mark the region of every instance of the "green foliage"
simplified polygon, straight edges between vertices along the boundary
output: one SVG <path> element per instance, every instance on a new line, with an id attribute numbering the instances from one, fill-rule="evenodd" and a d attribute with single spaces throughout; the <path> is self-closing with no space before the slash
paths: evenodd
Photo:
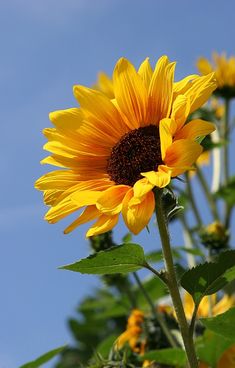
<path id="1" fill-rule="evenodd" d="M 124 245 L 116 246 L 105 251 L 101 251 L 86 258 L 72 264 L 61 266 L 60 269 L 64 269 L 85 274 L 98 274 L 102 275 L 107 274 L 122 273 L 126 273 L 136 271 L 140 269 L 144 266 L 145 262 L 144 252 L 141 246 L 134 244 L 122 244 Z"/>
<path id="2" fill-rule="evenodd" d="M 41 366 L 49 361 L 59 354 L 64 350 L 65 350 L 66 346 L 65 345 L 58 348 L 52 350 L 44 354 L 35 360 L 27 363 L 21 366 L 20 368 L 37 368 L 41 367 Z"/>
<path id="3" fill-rule="evenodd" d="M 215 368 L 218 362 L 222 355 L 228 348 L 234 344 L 234 341 L 230 339 L 226 339 L 219 335 L 211 331 L 205 331 L 204 335 L 197 339 L 196 344 L 196 349 L 198 358 L 203 362 L 208 364 L 210 367 Z"/>
<path id="4" fill-rule="evenodd" d="M 165 348 L 167 349 L 163 349 L 150 351 L 146 353 L 142 356 L 140 357 L 141 361 L 145 360 L 146 359 L 151 361 L 152 360 L 156 361 L 157 363 L 180 367 L 185 367 L 186 363 L 186 356 L 185 351 L 179 348 Z"/>
<path id="5" fill-rule="evenodd" d="M 214 332 L 226 338 L 233 340 L 235 344 L 235 330 L 234 326 L 235 318 L 235 306 L 224 313 L 212 318 L 202 318 L 201 321 L 205 327 Z"/>
<path id="6" fill-rule="evenodd" d="M 206 295 L 210 295 L 216 292 L 221 289 L 227 284 L 231 281 L 235 279 L 235 250 L 232 250 L 221 253 L 221 254 L 216 262 L 208 262 L 199 265 L 185 272 L 181 279 L 181 284 L 183 288 L 189 292 L 192 296 L 196 305 L 200 305 L 199 304 L 202 298 Z"/>
<path id="7" fill-rule="evenodd" d="M 227 203 L 230 207 L 233 207 L 235 204 L 235 176 L 232 176 L 226 185 L 220 187 L 218 191 L 215 193 L 215 197 L 221 199 Z"/>
<path id="8" fill-rule="evenodd" d="M 77 318 L 70 318 L 68 322 L 69 328 L 74 338 L 73 347 L 69 347 L 63 351 L 60 358 L 60 362 L 56 365 L 56 368 L 77 368 L 88 364 L 89 361 L 93 361 L 97 353 L 100 353 L 105 359 L 108 348 L 112 346 L 112 341 L 124 331 L 126 326 L 126 317 L 129 313 L 130 309 L 130 304 L 128 300 L 122 301 L 122 296 L 118 299 L 117 295 L 113 294 L 103 289 L 99 289 L 95 292 L 94 292 L 92 297 L 87 297 L 79 305 Z M 120 308 L 121 313 L 115 313 L 115 308 Z M 108 316 L 108 312 L 110 312 L 110 316 Z"/>

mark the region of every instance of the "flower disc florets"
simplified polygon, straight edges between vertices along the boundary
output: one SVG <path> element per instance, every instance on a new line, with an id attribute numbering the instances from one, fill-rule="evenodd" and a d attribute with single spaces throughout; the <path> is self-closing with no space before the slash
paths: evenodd
<path id="1" fill-rule="evenodd" d="M 161 156 L 160 140 L 158 127 L 150 124 L 149 126 L 136 129 L 124 135 L 116 145 L 112 149 L 111 154 L 108 160 L 107 171 L 111 179 L 117 184 L 123 184 L 133 186 L 135 182 L 142 178 L 141 172 L 146 172 L 156 170 L 159 165 L 163 163 Z"/>

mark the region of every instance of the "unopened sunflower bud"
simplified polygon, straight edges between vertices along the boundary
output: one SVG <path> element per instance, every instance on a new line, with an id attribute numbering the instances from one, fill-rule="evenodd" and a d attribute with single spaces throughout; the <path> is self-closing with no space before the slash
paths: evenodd
<path id="1" fill-rule="evenodd" d="M 229 234 L 225 227 L 219 222 L 214 222 L 203 229 L 200 234 L 201 242 L 204 246 L 211 249 L 211 250 L 218 251 L 221 249 L 227 248 L 228 246 Z"/>

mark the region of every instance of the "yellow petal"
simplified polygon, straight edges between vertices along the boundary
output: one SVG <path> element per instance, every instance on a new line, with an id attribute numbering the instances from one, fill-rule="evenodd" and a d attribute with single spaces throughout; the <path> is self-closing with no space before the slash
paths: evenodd
<path id="1" fill-rule="evenodd" d="M 171 127 L 174 123 L 174 121 L 168 118 L 165 118 L 160 121 L 159 129 L 160 135 L 161 148 L 161 152 L 162 160 L 164 160 L 165 159 L 166 151 L 168 148 L 172 143 L 172 135 L 171 131 L 172 129 Z"/>
<path id="2" fill-rule="evenodd" d="M 120 109 L 126 118 L 125 121 L 130 129 L 136 129 L 140 127 L 145 125 L 147 106 L 147 91 L 145 87 L 144 83 L 141 78 L 136 71 L 134 67 L 129 61 L 122 57 L 117 63 L 114 70 L 113 77 L 115 97 L 118 105 Z"/>
<path id="3" fill-rule="evenodd" d="M 100 92 L 83 86 L 78 85 L 74 87 L 74 94 L 81 106 L 87 119 L 90 117 L 90 121 L 94 121 L 94 125 L 98 124 L 100 128 L 109 133 L 109 135 L 119 139 L 122 135 L 126 133 L 126 128 L 118 111 L 110 99 Z"/>
<path id="4" fill-rule="evenodd" d="M 198 158 L 202 151 L 202 147 L 198 143 L 191 140 L 185 139 L 181 139 L 173 142 L 171 146 L 168 149 L 166 153 L 165 163 L 168 167 L 172 169 L 172 176 L 176 176 L 187 170 Z"/>
<path id="5" fill-rule="evenodd" d="M 83 114 L 80 108 L 71 108 L 70 109 L 60 110 L 52 112 L 49 114 L 49 118 L 54 125 L 59 129 L 65 131 L 63 130 L 68 130 L 74 133 L 78 130 L 82 123 L 83 119 Z"/>
<path id="6" fill-rule="evenodd" d="M 166 187 L 170 182 L 171 178 L 170 170 L 169 172 L 160 171 L 154 172 L 156 171 L 149 171 L 151 172 L 142 173 L 142 175 L 146 177 L 151 184 L 157 187 L 162 188 Z"/>
<path id="7" fill-rule="evenodd" d="M 175 120 L 176 124 L 172 133 L 173 134 L 183 126 L 189 114 L 190 110 L 190 99 L 184 95 L 178 95 L 175 100 L 173 104 L 172 109 L 171 118 Z"/>
<path id="8" fill-rule="evenodd" d="M 155 203 L 154 196 L 152 191 L 148 192 L 142 199 L 141 203 L 135 204 L 130 204 L 133 197 L 134 193 L 133 189 L 130 189 L 127 193 L 124 199 L 123 204 L 122 214 L 127 227 L 132 233 L 137 234 L 146 226 L 150 220 L 153 213 L 155 207 Z"/>
<path id="9" fill-rule="evenodd" d="M 190 113 L 194 111 L 203 105 L 208 99 L 217 86 L 216 78 L 215 77 L 215 73 L 210 73 L 210 74 L 198 78 L 194 80 L 191 84 L 190 88 L 185 92 L 185 96 L 190 98 L 190 103 L 191 107 L 190 109 Z"/>
<path id="10" fill-rule="evenodd" d="M 74 229 L 80 225 L 93 220 L 98 217 L 99 213 L 99 210 L 95 207 L 97 206 L 92 205 L 85 208 L 85 209 L 78 218 L 74 221 L 64 230 L 64 234 L 67 234 L 74 230 Z"/>
<path id="11" fill-rule="evenodd" d="M 69 170 L 55 170 L 44 175 L 38 179 L 35 183 L 35 188 L 41 190 L 55 189 L 64 190 L 76 184 L 79 180 L 79 176 L 73 172 Z"/>
<path id="12" fill-rule="evenodd" d="M 55 206 L 49 209 L 45 216 L 45 220 L 46 220 L 50 223 L 55 223 L 62 219 L 68 215 L 79 209 L 80 207 L 79 205 L 73 202 L 72 202 L 70 198 L 65 198 L 65 199 Z"/>
<path id="13" fill-rule="evenodd" d="M 111 78 L 108 77 L 105 73 L 101 72 L 98 74 L 98 78 L 97 85 L 94 87 L 96 88 L 104 93 L 108 98 L 113 99 L 114 97 L 113 83 Z"/>
<path id="14" fill-rule="evenodd" d="M 175 63 L 169 63 L 167 56 L 162 56 L 157 63 L 150 83 L 149 90 L 148 118 L 149 123 L 159 123 L 160 120 L 169 116 L 169 114 L 171 107 L 172 97 L 173 83 L 174 75 Z"/>
<path id="15" fill-rule="evenodd" d="M 101 196 L 102 192 L 103 191 L 98 191 L 87 190 L 83 191 L 78 191 L 72 194 L 71 196 L 71 200 L 80 207 L 86 206 L 89 205 L 96 204 L 99 197 Z"/>
<path id="16" fill-rule="evenodd" d="M 134 184 L 133 188 L 134 192 L 134 196 L 140 198 L 147 193 L 153 189 L 154 185 L 153 185 L 149 182 L 147 178 L 144 178 L 139 180 Z M 144 173 L 143 176 L 145 176 Z"/>
<path id="17" fill-rule="evenodd" d="M 151 66 L 149 62 L 149 58 L 146 58 L 142 63 L 139 68 L 138 73 L 141 77 L 147 90 L 148 90 L 153 73 L 152 67 Z"/>
<path id="18" fill-rule="evenodd" d="M 123 185 L 116 185 L 112 187 L 105 190 L 99 198 L 96 204 L 97 208 L 103 213 L 109 215 L 114 215 L 120 212 L 122 208 L 122 202 L 125 195 L 130 188 L 129 186 Z"/>
<path id="19" fill-rule="evenodd" d="M 190 88 L 192 81 L 200 77 L 197 75 L 190 75 L 186 77 L 179 81 L 174 83 L 173 87 L 174 95 L 175 97 L 180 94 L 183 94 Z"/>
<path id="20" fill-rule="evenodd" d="M 179 130 L 175 136 L 175 139 L 190 139 L 195 140 L 196 138 L 205 136 L 211 133 L 215 130 L 215 125 L 213 124 L 200 119 L 195 119 L 186 124 L 183 128 Z"/>
<path id="21" fill-rule="evenodd" d="M 117 224 L 118 220 L 118 215 L 110 216 L 105 215 L 101 215 L 96 223 L 92 225 L 86 234 L 86 238 L 87 237 L 98 235 L 106 232 L 110 230 Z"/>

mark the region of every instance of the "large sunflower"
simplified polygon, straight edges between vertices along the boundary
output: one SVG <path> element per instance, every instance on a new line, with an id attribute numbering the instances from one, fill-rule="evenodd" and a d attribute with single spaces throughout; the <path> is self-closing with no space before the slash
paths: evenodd
<path id="1" fill-rule="evenodd" d="M 152 189 L 156 187 L 163 188 L 170 183 L 171 177 L 175 177 L 190 169 L 203 150 L 195 140 L 199 137 L 211 133 L 214 129 L 213 124 L 198 119 L 185 123 L 190 113 L 205 103 L 216 86 L 214 72 L 206 76 L 189 76 L 174 84 L 174 75 L 175 63 L 170 63 L 166 56 L 162 56 L 158 61 L 153 71 L 147 58 L 141 65 L 138 72 L 129 61 L 123 58 L 118 61 L 113 72 L 113 100 L 100 91 L 82 86 L 74 86 L 74 94 L 81 107 L 52 112 L 49 116 L 55 127 L 45 129 L 44 133 L 48 140 L 44 148 L 53 153 L 41 162 L 62 168 L 51 172 L 38 179 L 35 185 L 38 189 L 44 191 L 44 199 L 46 204 L 51 206 L 45 217 L 48 222 L 55 223 L 70 214 L 83 208 L 83 212 L 63 231 L 67 234 L 79 225 L 92 220 L 96 220 L 87 232 L 87 236 L 92 236 L 111 230 L 117 223 L 120 212 L 129 230 L 135 234 L 139 233 L 149 222 L 155 207 L 155 201 Z"/>

